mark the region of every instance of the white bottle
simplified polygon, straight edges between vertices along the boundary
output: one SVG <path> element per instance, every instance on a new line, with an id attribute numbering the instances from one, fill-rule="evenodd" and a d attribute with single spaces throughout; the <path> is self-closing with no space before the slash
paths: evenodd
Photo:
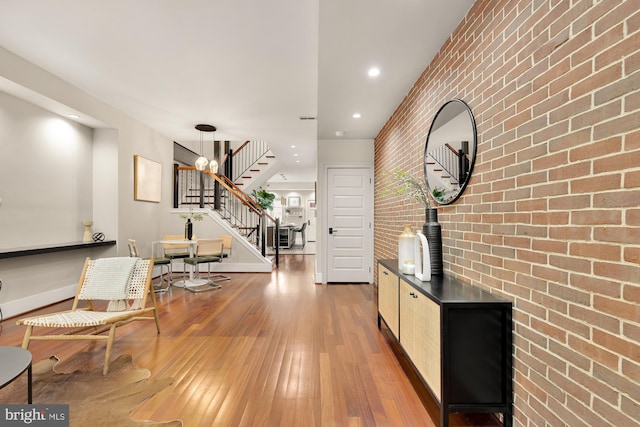
<path id="1" fill-rule="evenodd" d="M 403 231 L 399 237 L 398 248 L 398 271 L 402 272 L 405 261 L 414 261 L 414 242 L 415 236 L 411 228 L 411 224 L 406 224 Z"/>

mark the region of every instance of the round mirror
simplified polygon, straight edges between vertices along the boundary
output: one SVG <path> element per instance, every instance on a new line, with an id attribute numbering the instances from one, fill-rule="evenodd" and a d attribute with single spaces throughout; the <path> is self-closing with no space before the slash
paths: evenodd
<path id="1" fill-rule="evenodd" d="M 463 101 L 459 99 L 452 99 L 444 104 L 437 112 L 432 123 L 426 140 L 424 156 L 424 171 L 427 187 L 434 200 L 441 204 L 450 204 L 459 198 L 469 181 L 474 166 L 477 148 L 477 134 L 475 121 L 470 107 Z"/>

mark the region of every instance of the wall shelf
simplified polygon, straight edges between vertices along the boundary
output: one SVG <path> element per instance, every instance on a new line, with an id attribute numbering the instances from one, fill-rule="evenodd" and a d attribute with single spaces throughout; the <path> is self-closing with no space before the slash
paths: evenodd
<path id="1" fill-rule="evenodd" d="M 10 248 L 0 249 L 0 259 L 10 258 L 34 255 L 44 254 L 58 252 L 107 246 L 112 246 L 116 245 L 116 240 L 105 240 L 107 241 L 91 242 L 73 242 L 53 244 L 43 245 L 38 245 L 26 247 Z"/>

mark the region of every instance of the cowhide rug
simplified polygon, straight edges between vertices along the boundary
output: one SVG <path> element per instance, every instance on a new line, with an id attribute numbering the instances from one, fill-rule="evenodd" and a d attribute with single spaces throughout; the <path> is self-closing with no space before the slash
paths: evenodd
<path id="1" fill-rule="evenodd" d="M 131 355 L 122 355 L 111 362 L 108 375 L 102 376 L 102 365 L 88 371 L 77 371 L 70 373 L 58 373 L 53 369 L 59 360 L 54 356 L 33 365 L 33 404 L 69 404 L 70 426 L 85 426 L 136 427 L 147 426 L 182 427 L 182 421 L 178 420 L 163 422 L 131 420 L 129 414 L 142 403 L 174 382 L 172 378 L 149 380 L 151 371 L 134 366 Z M 0 403 L 26 403 L 26 372 L 21 378 L 0 391 Z"/>

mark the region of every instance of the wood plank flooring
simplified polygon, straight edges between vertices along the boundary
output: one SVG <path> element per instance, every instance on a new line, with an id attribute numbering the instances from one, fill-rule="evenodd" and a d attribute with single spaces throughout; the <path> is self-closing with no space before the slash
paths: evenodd
<path id="1" fill-rule="evenodd" d="M 371 285 L 320 285 L 314 283 L 314 255 L 286 255 L 281 258 L 280 268 L 272 273 L 236 274 L 220 290 L 197 294 L 174 288 L 170 294 L 158 295 L 162 333 L 157 336 L 153 322 L 134 322 L 118 329 L 112 360 L 122 354 L 131 354 L 136 364 L 151 371 L 153 377 L 174 377 L 174 384 L 146 402 L 133 412 L 132 418 L 158 420 L 182 419 L 185 427 L 216 426 L 439 426 L 439 415 L 436 405 L 413 372 L 386 329 L 378 330 L 375 287 Z M 69 372 L 103 365 L 104 343 L 70 342 L 33 342 L 30 347 L 36 362 L 54 354 L 62 359 L 58 371 Z M 15 319 L 3 320 L 0 332 L 0 345 L 21 345 L 24 329 L 15 325 Z M 475 417 L 452 415 L 450 426 L 499 426 L 494 418 L 486 415 Z M 39 310 L 49 312 L 70 308 L 71 300 Z"/>

